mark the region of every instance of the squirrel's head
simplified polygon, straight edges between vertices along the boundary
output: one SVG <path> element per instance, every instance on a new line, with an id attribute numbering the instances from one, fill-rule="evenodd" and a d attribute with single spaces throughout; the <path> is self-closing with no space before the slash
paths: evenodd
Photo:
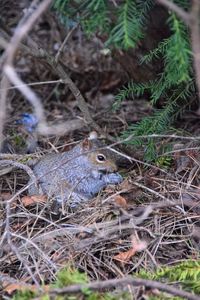
<path id="1" fill-rule="evenodd" d="M 116 172 L 117 170 L 117 166 L 114 158 L 111 151 L 107 149 L 105 144 L 104 144 L 99 140 L 97 135 L 92 132 L 89 137 L 89 138 L 84 139 L 82 142 L 82 152 L 85 153 L 85 158 L 90 162 L 92 167 L 100 171 L 107 172 Z"/>

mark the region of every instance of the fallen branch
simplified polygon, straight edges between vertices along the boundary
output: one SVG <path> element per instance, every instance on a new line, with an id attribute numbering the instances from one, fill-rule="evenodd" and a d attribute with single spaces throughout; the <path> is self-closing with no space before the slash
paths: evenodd
<path id="1" fill-rule="evenodd" d="M 147 288 L 154 289 L 158 289 L 164 292 L 190 300 L 200 300 L 200 297 L 198 296 L 185 291 L 166 284 L 155 281 L 137 278 L 133 278 L 133 277 L 128 276 L 123 278 L 117 279 L 109 279 L 111 280 L 93 282 L 88 284 L 74 285 L 69 286 L 64 288 L 60 288 L 54 289 L 49 291 L 49 295 L 52 296 L 63 295 L 72 293 L 73 294 L 79 293 L 87 289 L 100 291 L 108 289 L 123 287 L 128 285 L 137 286 L 144 286 Z"/>

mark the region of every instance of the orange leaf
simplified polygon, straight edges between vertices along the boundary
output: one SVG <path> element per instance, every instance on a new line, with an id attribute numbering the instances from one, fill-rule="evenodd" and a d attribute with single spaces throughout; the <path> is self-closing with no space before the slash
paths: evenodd
<path id="1" fill-rule="evenodd" d="M 8 293 L 8 294 L 12 294 L 14 291 L 18 290 L 22 290 L 29 289 L 33 291 L 37 290 L 36 289 L 36 287 L 30 285 L 30 286 L 23 283 L 24 284 L 20 283 L 13 283 L 6 285 L 4 289 L 4 291 Z"/>
<path id="2" fill-rule="evenodd" d="M 113 257 L 114 259 L 124 263 L 127 263 L 132 257 L 133 256 L 138 252 L 140 252 L 147 248 L 147 243 L 144 241 L 140 240 L 137 236 L 133 234 L 131 237 L 131 240 L 132 248 L 127 251 L 123 252 L 121 252 Z"/>
<path id="3" fill-rule="evenodd" d="M 35 285 L 28 284 L 22 281 L 22 282 L 11 283 L 9 284 L 6 282 L 3 283 L 4 290 L 3 288 L 3 290 L 9 294 L 11 294 L 15 291 L 18 290 L 22 291 L 23 290 L 28 290 L 26 289 L 33 291 L 33 292 L 37 292 L 38 291 L 38 287 Z M 49 286 L 47 285 L 43 287 L 46 292 L 48 292 L 49 288 Z"/>
<path id="4" fill-rule="evenodd" d="M 26 196 L 22 197 L 21 202 L 22 200 L 22 202 L 25 207 L 31 205 L 31 204 L 40 203 L 45 203 L 47 200 L 47 196 L 45 195 L 35 195 L 31 196 Z"/>
<path id="5" fill-rule="evenodd" d="M 135 249 L 132 248 L 130 249 L 129 250 L 125 252 L 121 252 L 113 257 L 113 259 L 117 260 L 121 262 L 126 263 L 130 260 L 132 256 L 134 256 L 136 252 Z"/>
<path id="6" fill-rule="evenodd" d="M 125 209 L 127 209 L 128 206 L 125 198 L 119 195 L 118 195 L 114 197 L 114 202 L 119 206 Z"/>

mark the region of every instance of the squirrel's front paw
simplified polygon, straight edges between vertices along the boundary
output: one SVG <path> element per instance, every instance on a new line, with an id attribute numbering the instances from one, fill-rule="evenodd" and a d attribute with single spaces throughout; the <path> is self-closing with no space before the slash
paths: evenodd
<path id="1" fill-rule="evenodd" d="M 107 184 L 117 184 L 122 182 L 123 181 L 123 177 L 118 173 L 110 173 L 105 175 L 104 174 L 104 179 Z"/>

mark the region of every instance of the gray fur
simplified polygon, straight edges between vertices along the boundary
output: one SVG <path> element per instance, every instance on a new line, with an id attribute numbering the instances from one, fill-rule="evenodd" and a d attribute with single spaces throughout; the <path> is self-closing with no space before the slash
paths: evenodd
<path id="1" fill-rule="evenodd" d="M 94 197 L 97 193 L 110 184 L 117 184 L 121 182 L 122 178 L 120 174 L 111 170 L 106 168 L 106 164 L 101 166 L 91 163 L 88 157 L 88 154 L 83 152 L 82 144 L 79 144 L 71 150 L 67 152 L 48 155 L 44 157 L 34 166 L 33 171 L 37 178 L 43 194 L 44 193 L 50 197 L 54 197 L 58 202 L 67 201 L 73 206 L 75 206 L 81 202 L 86 201 Z M 29 187 L 29 192 L 31 195 L 38 194 L 38 188 L 34 183 Z M 92 145 L 92 150 L 97 151 L 98 147 L 102 147 L 102 144 L 96 140 Z M 113 160 L 110 151 L 105 149 L 99 152 L 105 154 L 111 160 Z"/>

